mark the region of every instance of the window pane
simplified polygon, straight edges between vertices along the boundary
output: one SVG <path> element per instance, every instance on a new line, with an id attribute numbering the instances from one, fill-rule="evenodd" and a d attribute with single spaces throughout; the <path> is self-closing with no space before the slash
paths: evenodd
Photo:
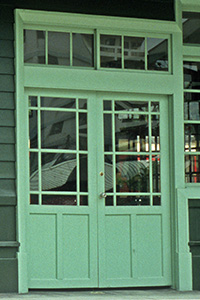
<path id="1" fill-rule="evenodd" d="M 76 108 L 76 99 L 72 98 L 68 98 L 52 97 L 41 97 L 41 105 L 42 107 L 63 108 Z"/>
<path id="2" fill-rule="evenodd" d="M 24 62 L 27 63 L 44 64 L 45 62 L 45 31 L 33 30 L 24 30 Z"/>
<path id="3" fill-rule="evenodd" d="M 118 114 L 116 115 L 115 116 L 115 135 L 116 151 L 129 151 L 144 152 L 149 151 L 149 131 L 148 116 L 146 115 L 122 114 Z"/>
<path id="4" fill-rule="evenodd" d="M 87 113 L 79 113 L 79 149 L 82 150 L 87 150 Z"/>
<path id="5" fill-rule="evenodd" d="M 152 167 L 153 183 L 153 192 L 159 192 L 161 191 L 160 180 L 160 155 L 156 155 L 158 156 L 152 156 Z"/>
<path id="6" fill-rule="evenodd" d="M 37 96 L 29 96 L 29 106 L 34 107 L 38 106 L 37 105 Z"/>
<path id="7" fill-rule="evenodd" d="M 119 155 L 117 156 L 116 157 L 116 188 L 117 192 L 148 192 L 149 190 L 149 156 L 131 155 L 122 156 L 124 155 Z"/>
<path id="8" fill-rule="evenodd" d="M 108 111 L 112 110 L 112 101 L 108 100 L 104 100 L 103 104 L 105 112 L 107 110 Z"/>
<path id="9" fill-rule="evenodd" d="M 186 124 L 185 127 L 185 151 L 194 151 L 192 152 L 200 151 L 200 125 L 196 124 Z"/>
<path id="10" fill-rule="evenodd" d="M 185 178 L 186 182 L 190 183 L 195 182 L 200 182 L 200 156 L 198 155 L 186 155 L 185 158 Z"/>
<path id="11" fill-rule="evenodd" d="M 145 40 L 144 38 L 136 37 L 124 37 L 124 67 L 128 69 L 145 69 Z"/>
<path id="12" fill-rule="evenodd" d="M 113 196 L 107 196 L 105 199 L 105 205 L 108 206 L 113 206 Z"/>
<path id="13" fill-rule="evenodd" d="M 42 111 L 41 114 L 41 142 L 42 148 L 63 149 L 76 149 L 76 116 L 74 112 Z"/>
<path id="14" fill-rule="evenodd" d="M 148 66 L 148 70 L 168 71 L 168 41 L 167 39 L 153 38 L 147 38 L 147 47 L 148 55 L 147 53 Z"/>
<path id="15" fill-rule="evenodd" d="M 88 190 L 88 158 L 86 154 L 80 154 L 79 159 L 80 176 L 80 191 L 83 192 L 87 192 Z"/>
<path id="16" fill-rule="evenodd" d="M 77 66 L 92 67 L 94 66 L 94 38 L 93 34 L 87 34 L 73 33 L 73 66 Z"/>
<path id="17" fill-rule="evenodd" d="M 121 60 L 122 55 L 121 36 L 109 35 L 100 35 L 100 55 L 101 67 L 112 68 L 120 68 L 122 67 Z"/>
<path id="18" fill-rule="evenodd" d="M 87 109 L 87 99 L 79 99 L 79 109 Z"/>
<path id="19" fill-rule="evenodd" d="M 32 194 L 30 196 L 30 204 L 39 204 L 39 199 L 38 195 Z"/>
<path id="20" fill-rule="evenodd" d="M 48 64 L 57 65 L 69 65 L 70 63 L 70 37 L 69 33 L 57 32 L 48 32 Z"/>
<path id="21" fill-rule="evenodd" d="M 88 196 L 82 195 L 80 197 L 80 205 L 84 206 L 88 206 Z"/>
<path id="22" fill-rule="evenodd" d="M 151 148 L 152 146 L 152 151 L 160 151 L 160 121 L 159 123 L 160 116 L 158 115 L 153 115 L 151 116 L 152 122 L 151 121 L 152 131 L 152 139 L 151 144 L 152 142 Z"/>
<path id="23" fill-rule="evenodd" d="M 200 120 L 200 94 L 198 93 L 184 93 L 184 119 L 187 120 Z"/>
<path id="24" fill-rule="evenodd" d="M 118 196 L 117 199 L 117 205 L 120 206 L 143 206 L 150 205 L 150 197 L 148 196 L 142 196 L 136 195 L 138 196 Z"/>
<path id="25" fill-rule="evenodd" d="M 76 156 L 75 154 L 65 153 L 43 153 L 42 156 L 42 190 L 45 191 L 75 191 L 77 190 L 76 183 L 76 169 L 77 163 Z"/>
<path id="26" fill-rule="evenodd" d="M 114 185 L 113 180 L 113 156 L 111 155 L 105 155 L 105 166 L 104 164 L 105 168 L 105 192 L 113 192 L 113 183 Z"/>
<path id="27" fill-rule="evenodd" d="M 76 195 L 72 196 L 64 195 L 43 195 L 42 198 L 42 204 L 45 205 L 77 205 L 77 197 Z"/>
<path id="28" fill-rule="evenodd" d="M 112 115 L 110 114 L 104 114 L 104 151 L 112 151 Z"/>
<path id="29" fill-rule="evenodd" d="M 39 189 L 38 182 L 38 177 L 39 179 L 38 172 L 38 153 L 32 152 L 31 151 L 29 155 L 30 159 L 30 189 L 32 191 L 37 191 Z"/>
<path id="30" fill-rule="evenodd" d="M 115 110 L 118 111 L 129 111 L 131 112 L 148 111 L 148 102 L 140 101 L 115 101 Z"/>
<path id="31" fill-rule="evenodd" d="M 29 110 L 29 147 L 32 148 L 38 148 L 38 116 L 38 112 L 35 110 Z"/>
<path id="32" fill-rule="evenodd" d="M 161 196 L 153 196 L 153 205 L 158 206 L 162 205 L 161 204 Z"/>
<path id="33" fill-rule="evenodd" d="M 200 89 L 200 62 L 184 62 L 183 66 L 184 68 L 184 88 L 187 89 Z"/>
<path id="34" fill-rule="evenodd" d="M 151 102 L 151 112 L 159 112 L 160 110 L 159 106 L 159 102 Z"/>
<path id="35" fill-rule="evenodd" d="M 183 16 L 182 20 L 183 26 L 183 43 L 186 44 L 200 44 L 200 13 L 192 12 L 183 12 Z"/>

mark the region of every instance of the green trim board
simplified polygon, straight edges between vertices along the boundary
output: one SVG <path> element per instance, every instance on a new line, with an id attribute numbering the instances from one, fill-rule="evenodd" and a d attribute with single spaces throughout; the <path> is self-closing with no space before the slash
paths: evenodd
<path id="1" fill-rule="evenodd" d="M 28 188 L 29 184 L 27 176 L 28 172 L 28 128 L 23 124 L 28 124 L 28 102 L 24 96 L 25 92 L 32 96 L 44 94 L 53 97 L 63 97 L 67 94 L 85 94 L 89 97 L 95 92 L 116 92 L 125 97 L 133 97 L 138 100 L 147 99 L 149 94 L 154 99 L 158 99 L 164 95 L 168 95 L 170 122 L 169 130 L 170 151 L 169 156 L 174 163 L 170 163 L 170 195 L 171 215 L 172 253 L 173 279 L 172 286 L 181 289 L 191 290 L 190 277 L 190 264 L 180 263 L 183 257 L 179 247 L 183 240 L 179 239 L 181 232 L 176 230 L 179 215 L 177 211 L 177 206 L 185 206 L 182 202 L 178 204 L 178 200 L 175 190 L 184 188 L 183 118 L 182 71 L 182 62 L 180 54 L 182 50 L 182 34 L 180 28 L 176 23 L 123 18 L 90 16 L 32 11 L 16 10 L 16 75 L 16 81 L 17 91 L 16 95 L 17 109 L 17 149 L 18 157 L 17 162 L 18 210 L 18 238 L 20 242 L 19 263 L 19 292 L 27 292 L 28 284 L 27 262 L 29 258 L 27 250 L 28 240 L 27 242 L 28 206 Z M 171 39 L 169 55 L 172 64 L 171 73 L 153 71 L 149 72 L 135 70 L 128 71 L 108 69 L 104 70 L 85 69 L 81 68 L 73 69 L 63 67 L 34 65 L 23 65 L 23 28 L 43 30 L 61 30 L 61 28 L 74 28 L 79 20 L 80 28 L 95 29 L 98 33 L 102 32 L 130 34 L 142 35 L 147 33 L 161 36 L 167 34 Z M 55 224 L 55 213 L 50 209 L 48 213 L 51 224 Z M 61 218 L 59 212 L 57 216 L 59 231 L 62 227 L 60 222 Z M 97 66 L 99 61 L 98 48 L 96 54 Z M 191 259 L 188 252 L 186 252 L 187 262 Z M 187 228 L 188 223 L 182 222 L 182 227 Z M 40 213 L 35 207 L 35 212 L 38 217 Z M 149 286 L 154 283 L 149 280 Z M 98 194 L 102 192 L 99 187 Z M 49 287 L 49 282 L 44 283 Z M 125 217 L 125 223 L 129 220 Z M 108 216 L 108 227 L 110 221 Z M 102 282 L 102 286 L 107 285 Z M 148 279 L 145 284 L 148 285 Z"/>

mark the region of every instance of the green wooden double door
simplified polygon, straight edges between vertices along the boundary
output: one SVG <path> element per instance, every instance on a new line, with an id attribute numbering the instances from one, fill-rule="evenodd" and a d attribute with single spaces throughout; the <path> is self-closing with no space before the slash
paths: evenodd
<path id="1" fill-rule="evenodd" d="M 166 286 L 171 284 L 170 229 L 170 220 L 169 205 L 170 201 L 169 176 L 168 102 L 166 97 L 112 93 L 47 92 L 31 91 L 27 94 L 29 129 L 29 154 L 30 194 L 28 206 L 27 250 L 28 258 L 28 288 L 132 287 L 137 286 Z"/>

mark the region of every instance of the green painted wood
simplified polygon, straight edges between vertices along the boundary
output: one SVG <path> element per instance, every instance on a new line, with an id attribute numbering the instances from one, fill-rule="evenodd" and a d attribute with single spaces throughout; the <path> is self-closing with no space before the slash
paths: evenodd
<path id="1" fill-rule="evenodd" d="M 14 23 L 14 16 L 12 7 L 1 5 L 0 8 L 0 23 Z"/>
<path id="2" fill-rule="evenodd" d="M 17 283 L 18 285 L 18 276 L 17 271 L 18 273 L 17 263 L 17 259 L 11 258 L 10 259 L 4 258 L 5 259 L 0 259 L 0 278 L 1 276 L 0 285 L 0 289 L 1 293 L 17 292 L 18 290 Z"/>
<path id="3" fill-rule="evenodd" d="M 9 40 L 13 40 L 14 38 L 13 24 L 11 23 L 0 23 L 0 40 L 2 39 Z"/>
<path id="4" fill-rule="evenodd" d="M 1 91 L 4 92 L 14 92 L 15 88 L 14 90 L 14 77 L 11 75 L 0 75 L 0 93 Z"/>
<path id="5" fill-rule="evenodd" d="M 13 41 L 11 40 L 0 40 L 0 57 L 2 57 L 13 58 L 14 56 L 14 50 Z"/>
<path id="6" fill-rule="evenodd" d="M 0 245 L 0 257 L 4 259 L 7 258 L 7 259 L 12 258 L 16 258 L 16 251 L 18 246 L 12 247 L 1 247 Z"/>
<path id="7" fill-rule="evenodd" d="M 14 111 L 12 110 L 1 110 L 0 113 L 0 126 L 3 127 L 7 127 L 11 126 L 9 127 L 15 126 L 14 115 Z"/>
<path id="8" fill-rule="evenodd" d="M 14 93 L 12 93 L 0 92 L 0 109 L 10 109 L 10 110 L 15 108 L 14 97 Z"/>
<path id="9" fill-rule="evenodd" d="M 20 244 L 18 242 L 14 241 L 0 241 L 0 247 L 3 248 L 18 248 Z"/>
<path id="10" fill-rule="evenodd" d="M 15 161 L 15 149 L 14 145 L 10 144 L 0 144 L 0 154 L 1 152 L 0 160 L 3 161 L 11 161 L 9 162 Z"/>
<path id="11" fill-rule="evenodd" d="M 15 174 L 15 163 L 13 162 L 1 162 L 0 160 L 0 179 L 14 179 L 16 177 Z"/>
<path id="12" fill-rule="evenodd" d="M 0 241 L 15 241 L 16 237 L 16 228 L 15 230 L 16 223 L 15 225 L 16 221 L 15 218 L 16 210 L 14 206 L 0 206 Z"/>
<path id="13" fill-rule="evenodd" d="M 0 143 L 9 143 L 7 144 L 11 143 L 11 144 L 15 143 L 15 131 L 13 127 L 0 127 Z"/>
<path id="14" fill-rule="evenodd" d="M 14 60 L 11 58 L 0 58 L 0 74 L 12 74 L 13 76 L 14 72 Z"/>

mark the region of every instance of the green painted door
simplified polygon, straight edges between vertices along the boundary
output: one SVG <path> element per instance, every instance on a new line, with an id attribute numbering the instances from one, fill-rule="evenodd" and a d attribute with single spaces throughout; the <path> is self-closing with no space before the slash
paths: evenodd
<path id="1" fill-rule="evenodd" d="M 133 95 L 93 93 L 33 91 L 27 94 L 29 129 L 29 147 L 30 197 L 28 205 L 28 226 L 27 235 L 28 257 L 28 274 L 29 288 L 66 288 L 99 287 L 148 286 L 170 285 L 170 235 L 169 194 L 168 108 L 167 99 L 163 97 L 141 97 Z"/>

